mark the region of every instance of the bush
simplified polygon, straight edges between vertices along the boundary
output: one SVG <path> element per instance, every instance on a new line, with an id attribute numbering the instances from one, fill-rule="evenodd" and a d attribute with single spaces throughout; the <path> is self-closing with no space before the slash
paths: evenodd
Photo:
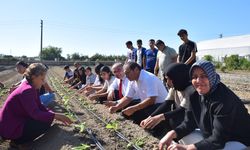
<path id="1" fill-rule="evenodd" d="M 249 62 L 246 58 L 242 58 L 241 60 L 240 58 L 240 63 L 242 71 L 243 70 L 250 70 L 250 60 Z"/>
<path id="2" fill-rule="evenodd" d="M 226 68 L 230 70 L 233 70 L 240 69 L 240 63 L 239 56 L 237 55 L 232 55 L 228 57 L 225 57 L 224 61 L 226 65 Z"/>
<path id="3" fill-rule="evenodd" d="M 225 62 L 226 69 L 231 70 L 250 70 L 250 61 L 249 61 L 245 58 L 241 58 L 237 55 L 232 55 L 230 56 L 225 58 L 224 62 Z"/>

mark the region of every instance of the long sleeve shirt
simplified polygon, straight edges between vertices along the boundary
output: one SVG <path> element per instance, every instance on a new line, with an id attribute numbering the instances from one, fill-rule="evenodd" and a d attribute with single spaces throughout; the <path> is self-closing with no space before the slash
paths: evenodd
<path id="1" fill-rule="evenodd" d="M 19 138 L 22 134 L 23 130 L 26 120 L 31 119 L 36 120 L 50 124 L 51 124 L 54 118 L 54 112 L 47 110 L 41 103 L 39 97 L 38 90 L 37 90 L 28 83 L 28 81 L 26 81 L 22 84 L 15 90 L 9 95 L 3 106 L 0 110 L 0 135 L 5 138 L 8 139 L 15 139 Z"/>
<path id="2" fill-rule="evenodd" d="M 222 83 L 219 83 L 217 87 L 213 92 L 206 95 L 199 95 L 196 91 L 190 98 L 190 108 L 186 112 L 185 121 L 174 130 L 177 134 L 177 138 L 180 139 L 190 133 L 196 128 L 198 127 L 201 131 L 204 137 L 204 140 L 194 144 L 198 150 L 207 150 L 222 149 L 227 141 L 238 141 L 248 146 L 250 145 L 250 116 L 247 110 L 241 100 L 229 89 Z"/>

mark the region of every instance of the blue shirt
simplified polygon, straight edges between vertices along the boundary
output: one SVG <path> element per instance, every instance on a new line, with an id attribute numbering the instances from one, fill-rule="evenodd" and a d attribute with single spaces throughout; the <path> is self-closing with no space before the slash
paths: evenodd
<path id="1" fill-rule="evenodd" d="M 154 50 L 148 49 L 148 51 L 147 49 L 145 53 L 146 57 L 146 69 L 154 70 L 155 65 L 156 63 L 158 50 L 155 48 Z"/>

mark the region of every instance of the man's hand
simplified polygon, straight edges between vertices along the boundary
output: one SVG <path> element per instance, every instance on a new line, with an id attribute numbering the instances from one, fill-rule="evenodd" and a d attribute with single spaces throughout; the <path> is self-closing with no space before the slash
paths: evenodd
<path id="1" fill-rule="evenodd" d="M 122 111 L 122 113 L 126 115 L 126 116 L 130 116 L 136 112 L 138 110 L 133 106 L 131 106 L 127 108 Z"/>
<path id="2" fill-rule="evenodd" d="M 116 101 L 104 101 L 104 105 L 107 107 L 115 106 L 117 103 Z"/>
<path id="3" fill-rule="evenodd" d="M 140 124 L 141 127 L 145 129 L 145 128 L 148 129 L 152 129 L 162 121 L 166 119 L 165 118 L 163 114 L 158 114 L 160 115 L 157 115 L 153 117 L 150 116 L 142 121 Z"/>
<path id="4" fill-rule="evenodd" d="M 111 106 L 109 109 L 110 114 L 111 113 L 114 113 L 118 111 L 118 107 L 116 106 Z"/>

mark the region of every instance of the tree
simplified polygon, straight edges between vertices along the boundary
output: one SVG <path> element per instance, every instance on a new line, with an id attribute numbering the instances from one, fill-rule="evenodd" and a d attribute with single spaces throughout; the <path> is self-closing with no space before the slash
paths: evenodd
<path id="1" fill-rule="evenodd" d="M 71 55 L 69 54 L 67 54 L 67 60 L 71 60 Z"/>
<path id="2" fill-rule="evenodd" d="M 43 48 L 41 56 L 43 60 L 51 60 L 60 59 L 58 60 L 62 59 L 66 59 L 61 56 L 62 50 L 61 48 L 56 47 L 52 46 L 48 46 L 48 47 Z"/>
<path id="3" fill-rule="evenodd" d="M 80 56 L 79 53 L 74 53 L 71 55 L 71 59 L 74 60 L 80 60 Z"/>
<path id="4" fill-rule="evenodd" d="M 211 62 L 215 60 L 214 59 L 213 56 L 209 55 L 205 55 L 204 57 L 203 55 L 203 59 Z"/>

